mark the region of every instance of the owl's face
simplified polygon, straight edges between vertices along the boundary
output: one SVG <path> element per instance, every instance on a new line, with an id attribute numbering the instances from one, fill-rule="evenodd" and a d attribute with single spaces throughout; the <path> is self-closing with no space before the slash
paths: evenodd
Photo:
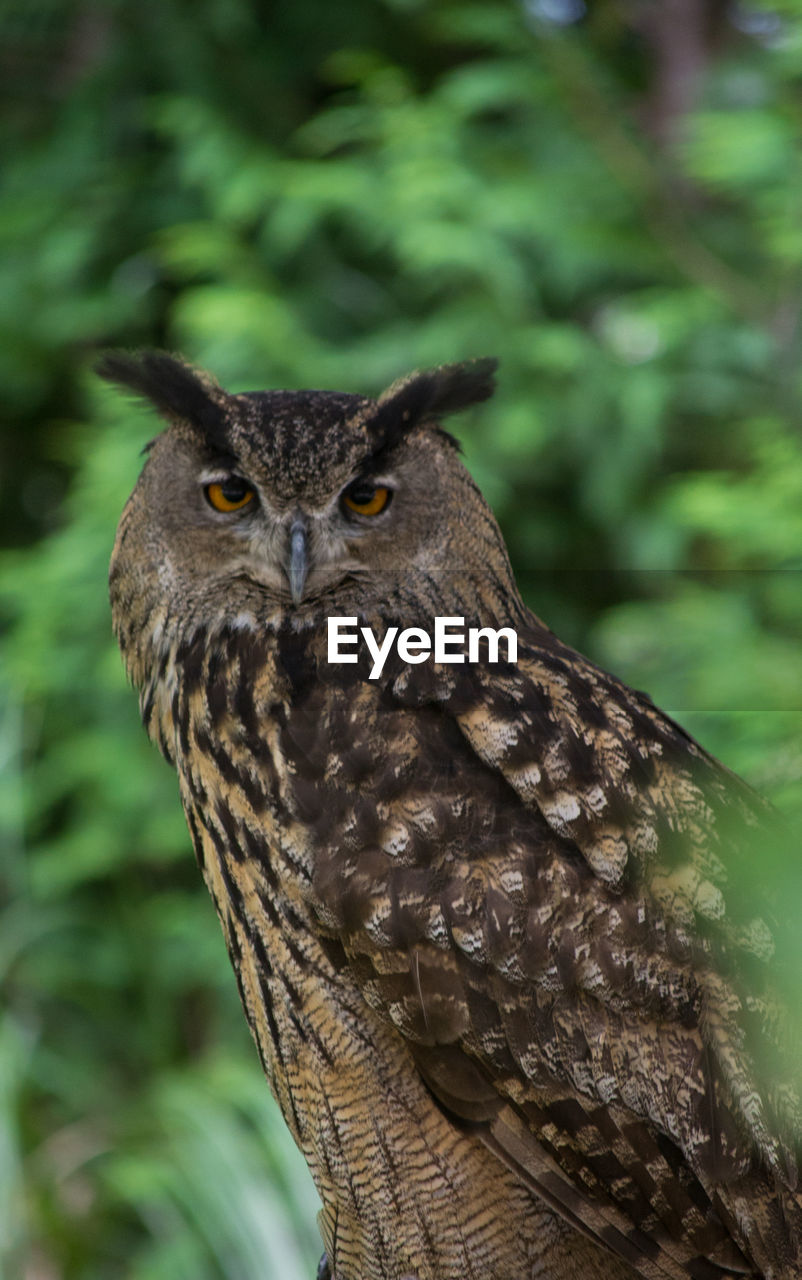
<path id="1" fill-rule="evenodd" d="M 351 431 L 335 436 L 332 422 L 296 416 L 295 396 L 263 396 L 257 406 L 243 405 L 246 428 L 237 432 L 229 450 L 210 448 L 184 431 L 167 431 L 154 445 L 142 476 L 138 500 L 145 505 L 151 525 L 167 534 L 166 560 L 175 565 L 182 549 L 185 553 L 185 571 L 228 581 L 247 580 L 281 602 L 299 607 L 337 586 L 343 579 L 372 570 L 433 567 L 445 553 L 443 489 L 447 487 L 453 449 L 431 431 L 418 431 L 403 440 L 389 455 L 376 455 Z M 295 466 L 298 435 L 319 446 L 309 451 L 310 467 Z M 298 424 L 294 450 L 276 447 L 286 425 Z M 325 451 L 331 459 L 324 474 L 318 466 Z"/>
<path id="2" fill-rule="evenodd" d="M 398 382 L 377 400 L 330 392 L 268 392 L 231 395 L 181 363 L 164 356 L 148 355 L 135 359 L 108 356 L 100 372 L 146 396 L 167 416 L 171 426 L 154 442 L 121 524 L 112 565 L 112 581 L 147 579 L 174 613 L 204 621 L 224 605 L 230 616 L 253 607 L 255 599 L 298 613 L 323 606 L 335 613 L 337 588 L 376 575 L 407 576 L 452 571 L 473 554 L 473 539 L 463 536 L 476 503 L 492 521 L 450 438 L 437 425 L 436 418 L 492 393 L 493 360 L 446 368 Z"/>

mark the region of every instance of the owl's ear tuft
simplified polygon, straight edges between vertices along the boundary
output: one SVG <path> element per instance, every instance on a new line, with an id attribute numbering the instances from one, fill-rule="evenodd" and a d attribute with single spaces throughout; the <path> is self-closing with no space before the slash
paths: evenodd
<path id="1" fill-rule="evenodd" d="M 379 399 L 376 413 L 370 425 L 371 432 L 383 448 L 390 447 L 417 424 L 427 421 L 435 421 L 451 413 L 457 412 L 491 397 L 495 388 L 495 372 L 499 363 L 493 356 L 451 365 L 445 365 L 431 371 L 415 373 L 392 384 Z"/>
<path id="2" fill-rule="evenodd" d="M 187 420 L 212 439 L 220 433 L 224 418 L 222 407 L 210 393 L 215 384 L 181 361 L 165 353 L 154 351 L 143 351 L 135 353 L 108 352 L 102 356 L 95 366 L 96 373 L 106 380 L 127 388 L 148 401 L 166 418 Z"/>

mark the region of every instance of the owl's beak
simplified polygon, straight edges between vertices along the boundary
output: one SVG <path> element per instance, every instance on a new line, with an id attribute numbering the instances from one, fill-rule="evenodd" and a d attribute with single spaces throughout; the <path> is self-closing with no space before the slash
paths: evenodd
<path id="1" fill-rule="evenodd" d="M 295 519 L 290 528 L 290 553 L 288 569 L 288 577 L 291 595 L 294 604 L 299 604 L 303 596 L 303 592 L 309 569 L 308 532 L 306 523 L 301 519 Z"/>

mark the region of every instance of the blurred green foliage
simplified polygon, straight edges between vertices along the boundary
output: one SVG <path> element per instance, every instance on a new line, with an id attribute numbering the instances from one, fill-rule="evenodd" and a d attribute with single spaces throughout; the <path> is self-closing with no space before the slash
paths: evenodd
<path id="1" fill-rule="evenodd" d="M 92 379 L 92 354 L 102 346 L 160 345 L 182 351 L 233 389 L 311 385 L 373 393 L 409 369 L 492 352 L 503 358 L 498 400 L 458 424 L 469 463 L 499 516 L 530 605 L 566 638 L 643 688 L 797 821 L 802 817 L 802 436 L 799 425 L 802 186 L 799 145 L 802 19 L 793 0 L 743 5 L 696 2 L 702 17 L 691 93 L 677 106 L 671 43 L 634 2 L 564 0 L 342 0 L 196 0 L 8 0 L 0 9 L 3 175 L 0 191 L 0 528 L 4 536 L 0 708 L 0 970 L 4 987 L 0 1050 L 0 1270 L 32 1279 L 312 1276 L 316 1251 L 312 1187 L 259 1075 L 216 924 L 188 847 L 173 777 L 145 740 L 110 637 L 104 580 L 115 524 L 155 421 Z M 798 893 L 798 870 L 786 865 L 784 886 Z"/>

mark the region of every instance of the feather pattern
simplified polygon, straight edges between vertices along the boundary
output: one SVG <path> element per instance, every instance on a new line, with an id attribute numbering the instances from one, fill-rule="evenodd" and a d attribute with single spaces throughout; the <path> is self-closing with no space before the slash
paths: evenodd
<path id="1" fill-rule="evenodd" d="M 522 605 L 495 521 L 435 419 L 490 395 L 495 361 L 479 361 L 406 378 L 377 399 L 323 392 L 229 394 L 179 362 L 149 355 L 107 359 L 103 374 L 150 398 L 172 425 L 156 442 L 120 523 L 110 577 L 114 624 L 148 732 L 175 768 L 197 859 L 216 905 L 264 1072 L 322 1195 L 321 1227 L 333 1280 L 515 1280 L 534 1275 L 557 1280 L 720 1280 L 742 1276 L 789 1280 L 802 1268 L 799 1084 L 782 1068 L 786 1022 L 772 961 L 772 910 L 739 892 L 739 872 L 778 830 L 771 810 L 648 700 L 567 647 Z M 377 680 L 364 653 L 341 665 L 328 659 L 327 618 L 349 616 L 382 638 L 389 628 L 430 627 L 434 616 L 463 616 L 466 627 L 512 627 L 518 635 L 518 662 L 493 661 L 485 643 L 476 662 L 403 662 L 394 650 Z M 255 498 L 240 512 L 211 514 L 203 496 L 211 458 L 246 480 Z M 379 469 L 393 498 L 372 523 L 343 511 L 344 486 Z M 309 563 L 303 600 L 292 599 L 287 583 L 290 531 L 301 528 Z"/>

